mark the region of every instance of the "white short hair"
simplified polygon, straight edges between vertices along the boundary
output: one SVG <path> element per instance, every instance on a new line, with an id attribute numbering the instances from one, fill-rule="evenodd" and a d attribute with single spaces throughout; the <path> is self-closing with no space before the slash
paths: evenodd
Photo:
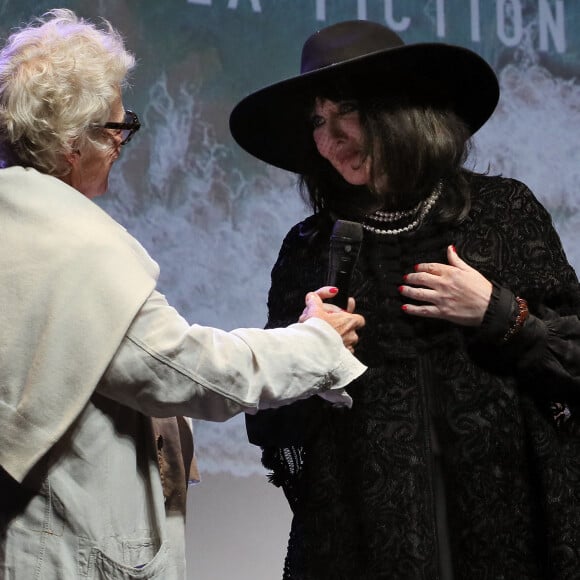
<path id="1" fill-rule="evenodd" d="M 113 103 L 118 96 L 118 90 L 126 84 L 127 73 L 135 66 L 135 57 L 126 50 L 121 35 L 104 19 L 101 28 L 80 18 L 71 10 L 55 8 L 12 34 L 0 54 L 0 143 L 3 149 L 8 149 L 19 164 L 33 167 L 42 172 L 61 177 L 70 171 L 65 157 L 74 150 L 101 145 L 92 125 L 106 123 Z"/>

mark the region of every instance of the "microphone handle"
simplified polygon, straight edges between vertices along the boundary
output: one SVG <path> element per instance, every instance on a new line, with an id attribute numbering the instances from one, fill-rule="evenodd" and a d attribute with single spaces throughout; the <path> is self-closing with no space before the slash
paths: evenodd
<path id="1" fill-rule="evenodd" d="M 331 251 L 331 261 L 334 257 L 338 263 L 330 264 L 327 281 L 327 285 L 338 287 L 339 292 L 334 296 L 325 301 L 346 310 L 348 305 L 348 299 L 350 292 L 350 283 L 353 269 L 357 256 L 357 251 L 349 252 L 351 245 L 349 244 L 346 251 L 342 248 L 343 252 L 338 255 Z"/>

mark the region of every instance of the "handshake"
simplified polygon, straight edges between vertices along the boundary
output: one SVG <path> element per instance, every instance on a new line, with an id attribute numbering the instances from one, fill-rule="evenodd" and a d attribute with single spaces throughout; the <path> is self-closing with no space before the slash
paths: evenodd
<path id="1" fill-rule="evenodd" d="M 357 331 L 365 325 L 365 319 L 360 315 L 354 313 L 355 307 L 355 300 L 351 297 L 348 298 L 348 305 L 346 311 L 332 304 L 326 303 L 323 301 L 334 297 L 338 292 L 337 287 L 325 286 L 313 292 L 309 292 L 305 298 L 305 307 L 298 321 L 303 322 L 311 318 L 319 318 L 330 324 L 341 337 L 345 346 L 349 351 L 354 352 L 354 348 L 358 341 L 358 336 Z"/>

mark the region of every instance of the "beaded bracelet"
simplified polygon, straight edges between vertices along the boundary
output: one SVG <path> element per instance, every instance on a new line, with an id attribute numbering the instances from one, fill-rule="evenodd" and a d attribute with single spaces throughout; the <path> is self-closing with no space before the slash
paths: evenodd
<path id="1" fill-rule="evenodd" d="M 519 332 L 527 319 L 529 315 L 529 311 L 527 302 L 525 299 L 518 297 L 515 298 L 518 308 L 518 312 L 512 324 L 505 334 L 503 338 L 503 342 L 506 342 L 512 337 Z"/>

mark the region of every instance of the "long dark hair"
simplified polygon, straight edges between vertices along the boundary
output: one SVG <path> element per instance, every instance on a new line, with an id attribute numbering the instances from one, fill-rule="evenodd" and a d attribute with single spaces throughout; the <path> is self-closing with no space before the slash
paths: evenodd
<path id="1" fill-rule="evenodd" d="M 371 183 L 379 183 L 381 174 L 386 173 L 388 183 L 386 192 L 377 187 L 355 186 L 348 184 L 318 152 L 313 141 L 311 154 L 313 161 L 311 170 L 300 177 L 300 186 L 302 194 L 315 213 L 330 212 L 340 217 L 359 216 L 381 208 L 398 209 L 411 207 L 426 197 L 440 180 L 444 180 L 444 194 L 433 214 L 439 222 L 459 222 L 467 215 L 470 205 L 469 193 L 465 177 L 467 171 L 462 168 L 470 153 L 470 131 L 464 122 L 452 111 L 445 108 L 423 106 L 403 101 L 391 102 L 386 99 L 356 99 L 363 130 L 366 136 L 366 152 L 372 158 Z M 335 97 L 325 97 L 334 100 L 345 100 Z"/>

